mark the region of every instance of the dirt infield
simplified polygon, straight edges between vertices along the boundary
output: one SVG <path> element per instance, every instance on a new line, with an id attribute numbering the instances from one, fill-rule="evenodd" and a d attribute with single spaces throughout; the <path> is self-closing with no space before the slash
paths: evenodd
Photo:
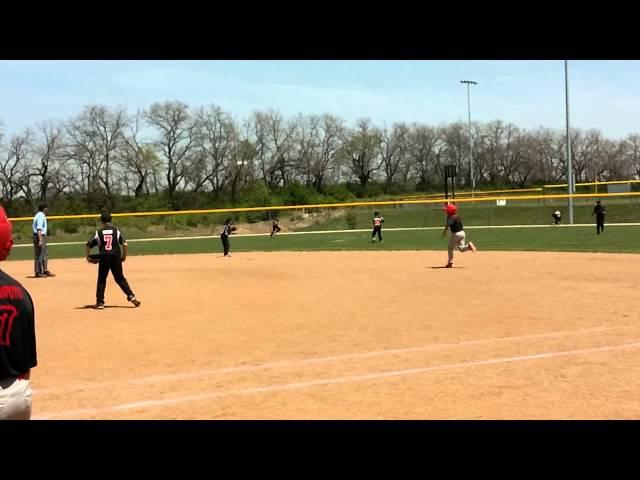
<path id="1" fill-rule="evenodd" d="M 39 365 L 32 373 L 35 418 L 90 419 L 435 419 L 640 418 L 640 303 L 637 292 L 640 256 L 619 254 L 509 253 L 487 252 L 456 254 L 457 269 L 442 269 L 447 252 L 239 253 L 224 259 L 220 254 L 129 257 L 124 272 L 143 305 L 132 309 L 110 276 L 103 312 L 83 307 L 94 302 L 96 268 L 81 260 L 50 260 L 50 267 L 59 276 L 49 279 L 24 278 L 31 274 L 32 262 L 8 262 L 2 268 L 24 284 L 36 303 Z"/>

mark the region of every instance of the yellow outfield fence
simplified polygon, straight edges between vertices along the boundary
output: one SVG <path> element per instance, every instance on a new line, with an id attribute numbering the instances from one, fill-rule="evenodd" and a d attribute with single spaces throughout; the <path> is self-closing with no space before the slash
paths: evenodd
<path id="1" fill-rule="evenodd" d="M 521 202 L 527 200 L 541 200 L 564 199 L 633 197 L 640 196 L 640 192 L 624 192 L 620 193 L 599 193 L 537 195 L 499 196 L 493 196 L 483 197 L 446 199 L 442 196 L 435 199 L 395 200 L 359 202 L 300 205 L 271 205 L 255 207 L 244 207 L 194 210 L 117 213 L 111 214 L 114 218 L 160 216 L 192 215 L 275 211 L 318 209 L 404 205 L 436 204 L 445 202 L 466 203 L 476 203 L 502 201 L 516 201 Z M 97 220 L 100 216 L 99 212 L 94 214 L 64 215 L 53 215 L 46 217 L 51 220 L 92 219 Z M 33 216 L 9 218 L 14 222 L 32 221 Z"/>
<path id="2" fill-rule="evenodd" d="M 576 187 L 581 186 L 595 186 L 621 184 L 636 184 L 640 183 L 640 180 L 622 180 L 620 181 L 616 181 L 594 182 L 590 182 L 576 183 L 575 185 Z M 563 184 L 552 184 L 542 186 L 546 189 L 557 188 L 567 188 L 569 184 L 565 183 Z"/>

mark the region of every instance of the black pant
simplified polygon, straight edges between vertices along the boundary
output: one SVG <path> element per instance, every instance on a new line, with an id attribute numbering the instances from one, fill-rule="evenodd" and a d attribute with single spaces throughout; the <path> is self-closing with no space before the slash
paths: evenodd
<path id="1" fill-rule="evenodd" d="M 274 225 L 272 229 L 271 236 L 272 236 L 276 233 L 277 233 L 281 231 L 281 229 L 278 225 Z"/>
<path id="2" fill-rule="evenodd" d="M 33 234 L 33 238 L 35 265 L 34 269 L 36 274 L 43 274 L 48 271 L 48 255 L 47 242 L 46 235 L 42 235 L 42 246 L 37 245 L 39 243 L 37 234 Z"/>
<path id="3" fill-rule="evenodd" d="M 604 222 L 605 218 L 603 215 L 602 217 L 598 216 L 596 217 L 597 227 L 597 234 L 599 234 L 604 231 Z"/>
<path id="4" fill-rule="evenodd" d="M 372 234 L 372 240 L 375 239 L 376 233 L 377 233 L 379 240 L 382 241 L 381 227 L 379 226 L 374 226 Z"/>
<path id="5" fill-rule="evenodd" d="M 97 288 L 96 295 L 97 303 L 104 303 L 104 295 L 106 287 L 106 282 L 109 271 L 111 271 L 116 282 L 127 296 L 128 299 L 135 296 L 123 274 L 122 261 L 120 257 L 113 255 L 102 255 L 99 262 Z"/>
<path id="6" fill-rule="evenodd" d="M 229 241 L 228 235 L 221 234 L 221 238 L 223 246 L 225 256 L 228 255 L 230 246 Z"/>

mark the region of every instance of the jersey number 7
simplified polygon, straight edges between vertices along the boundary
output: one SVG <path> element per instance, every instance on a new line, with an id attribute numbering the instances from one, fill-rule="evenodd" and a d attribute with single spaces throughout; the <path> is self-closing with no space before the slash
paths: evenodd
<path id="1" fill-rule="evenodd" d="M 113 236 L 110 234 L 106 234 L 108 235 L 104 235 L 105 245 L 105 249 L 106 251 L 110 251 L 112 250 L 112 246 Z"/>
<path id="2" fill-rule="evenodd" d="M 13 321 L 17 314 L 16 308 L 12 305 L 0 305 L 0 346 L 10 346 L 10 335 L 12 329 Z"/>

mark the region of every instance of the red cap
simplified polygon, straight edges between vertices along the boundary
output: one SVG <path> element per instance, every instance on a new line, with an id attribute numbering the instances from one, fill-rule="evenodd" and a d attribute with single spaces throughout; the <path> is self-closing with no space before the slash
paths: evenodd
<path id="1" fill-rule="evenodd" d="M 448 215 L 455 215 L 457 212 L 457 206 L 452 204 L 447 204 L 443 209 L 446 213 Z"/>
<path id="2" fill-rule="evenodd" d="M 0 261 L 5 260 L 9 255 L 13 245 L 12 226 L 11 222 L 8 219 L 4 208 L 0 205 Z"/>

